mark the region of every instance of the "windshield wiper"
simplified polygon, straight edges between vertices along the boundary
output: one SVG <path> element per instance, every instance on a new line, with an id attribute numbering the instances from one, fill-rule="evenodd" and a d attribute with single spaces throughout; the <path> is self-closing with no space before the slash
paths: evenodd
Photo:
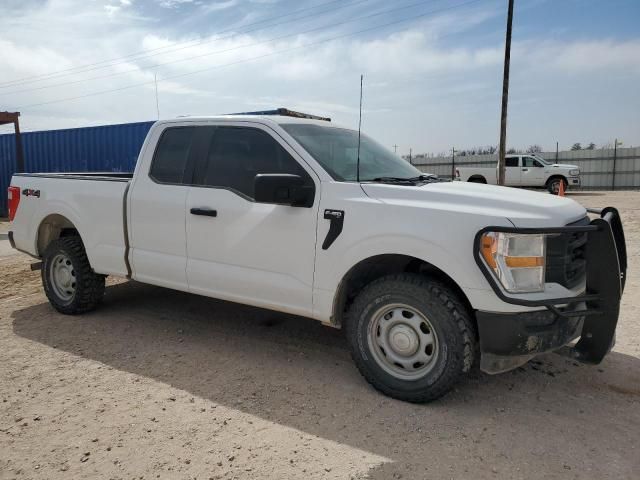
<path id="1" fill-rule="evenodd" d="M 435 181 L 436 177 L 433 175 L 428 175 L 424 174 L 418 176 L 406 178 L 389 176 L 377 177 L 370 181 L 376 182 L 385 183 L 415 183 L 425 181 Z"/>

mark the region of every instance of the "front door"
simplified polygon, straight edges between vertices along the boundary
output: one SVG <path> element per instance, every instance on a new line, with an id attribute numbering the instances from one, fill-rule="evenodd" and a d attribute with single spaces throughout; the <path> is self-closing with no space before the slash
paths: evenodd
<path id="1" fill-rule="evenodd" d="M 530 156 L 522 156 L 522 165 L 521 184 L 524 186 L 528 186 L 535 187 L 544 186 L 545 178 L 544 165 L 538 160 Z"/>
<path id="2" fill-rule="evenodd" d="M 186 212 L 187 252 L 187 271 L 189 290 L 195 293 L 268 308 L 272 307 L 302 315 L 311 315 L 319 183 L 311 169 L 297 159 L 294 151 L 277 141 L 265 126 L 224 125 L 200 128 L 208 129 L 208 140 L 204 142 L 194 174 L 194 185 L 189 189 Z M 315 198 L 311 208 L 259 203 L 253 200 L 255 175 L 263 173 L 286 173 L 300 175 L 311 185 L 315 185 Z"/>

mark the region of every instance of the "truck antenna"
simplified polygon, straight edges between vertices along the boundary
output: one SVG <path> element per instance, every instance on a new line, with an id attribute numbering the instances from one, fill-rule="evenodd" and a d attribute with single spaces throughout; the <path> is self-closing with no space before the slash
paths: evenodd
<path id="1" fill-rule="evenodd" d="M 360 180 L 359 168 L 360 166 L 360 156 L 361 134 L 362 111 L 363 85 L 363 76 L 361 73 L 360 82 L 360 95 L 359 116 L 358 135 L 357 158 L 357 181 L 359 184 Z"/>
<path id="2" fill-rule="evenodd" d="M 160 114 L 159 105 L 158 94 L 157 75 L 158 74 L 154 73 L 155 94 L 157 117 L 159 121 Z"/>

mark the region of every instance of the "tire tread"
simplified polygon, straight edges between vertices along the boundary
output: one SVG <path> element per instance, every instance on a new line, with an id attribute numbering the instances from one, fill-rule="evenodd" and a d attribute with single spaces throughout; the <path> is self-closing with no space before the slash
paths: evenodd
<path id="1" fill-rule="evenodd" d="M 45 264 L 42 269 L 42 279 L 45 292 L 52 306 L 61 313 L 71 315 L 86 313 L 96 308 L 103 298 L 105 289 L 105 276 L 95 273 L 91 267 L 81 238 L 77 236 L 71 236 L 60 238 L 51 242 L 45 251 L 44 258 Z M 62 250 L 70 256 L 73 263 L 73 267 L 77 272 L 77 279 L 76 294 L 70 304 L 61 304 L 53 290 L 49 287 L 47 275 L 48 270 L 46 264 L 55 254 Z"/>
<path id="2" fill-rule="evenodd" d="M 347 314 L 345 329 L 351 345 L 351 355 L 359 371 L 371 386 L 388 396 L 413 403 L 423 403 L 435 400 L 448 393 L 459 380 L 462 374 L 469 372 L 472 368 L 477 354 L 477 343 L 475 339 L 475 327 L 467 309 L 452 290 L 441 282 L 424 275 L 408 273 L 402 273 L 384 276 L 372 282 L 362 290 L 351 306 Z M 427 389 L 417 392 L 409 392 L 392 388 L 379 380 L 376 376 L 372 375 L 365 359 L 356 353 L 352 343 L 355 339 L 357 318 L 354 317 L 374 298 L 388 293 L 391 286 L 396 293 L 404 291 L 408 295 L 423 293 L 426 289 L 448 311 L 462 339 L 463 344 L 460 352 L 453 351 L 454 361 L 452 368 L 446 368 L 440 377 Z"/>

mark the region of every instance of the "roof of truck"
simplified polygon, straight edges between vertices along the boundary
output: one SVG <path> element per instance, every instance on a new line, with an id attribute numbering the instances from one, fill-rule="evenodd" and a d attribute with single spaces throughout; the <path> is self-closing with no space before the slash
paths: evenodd
<path id="1" fill-rule="evenodd" d="M 331 123 L 331 118 L 322 116 L 294 111 L 286 108 L 281 107 L 276 109 L 268 110 L 235 113 L 222 115 L 210 116 L 200 116 L 196 117 L 186 116 L 179 117 L 175 119 L 159 121 L 165 123 L 179 121 L 199 121 L 218 120 L 241 121 L 249 121 L 270 122 L 279 124 L 294 123 L 315 124 L 325 126 L 336 126 Z"/>
<path id="2" fill-rule="evenodd" d="M 305 124 L 329 127 L 348 128 L 328 121 L 277 115 L 218 115 L 216 116 L 183 116 L 170 119 L 165 119 L 155 122 L 159 124 L 181 122 L 205 122 L 214 120 L 216 121 L 225 120 L 223 121 L 268 123 L 283 124 Z"/>

